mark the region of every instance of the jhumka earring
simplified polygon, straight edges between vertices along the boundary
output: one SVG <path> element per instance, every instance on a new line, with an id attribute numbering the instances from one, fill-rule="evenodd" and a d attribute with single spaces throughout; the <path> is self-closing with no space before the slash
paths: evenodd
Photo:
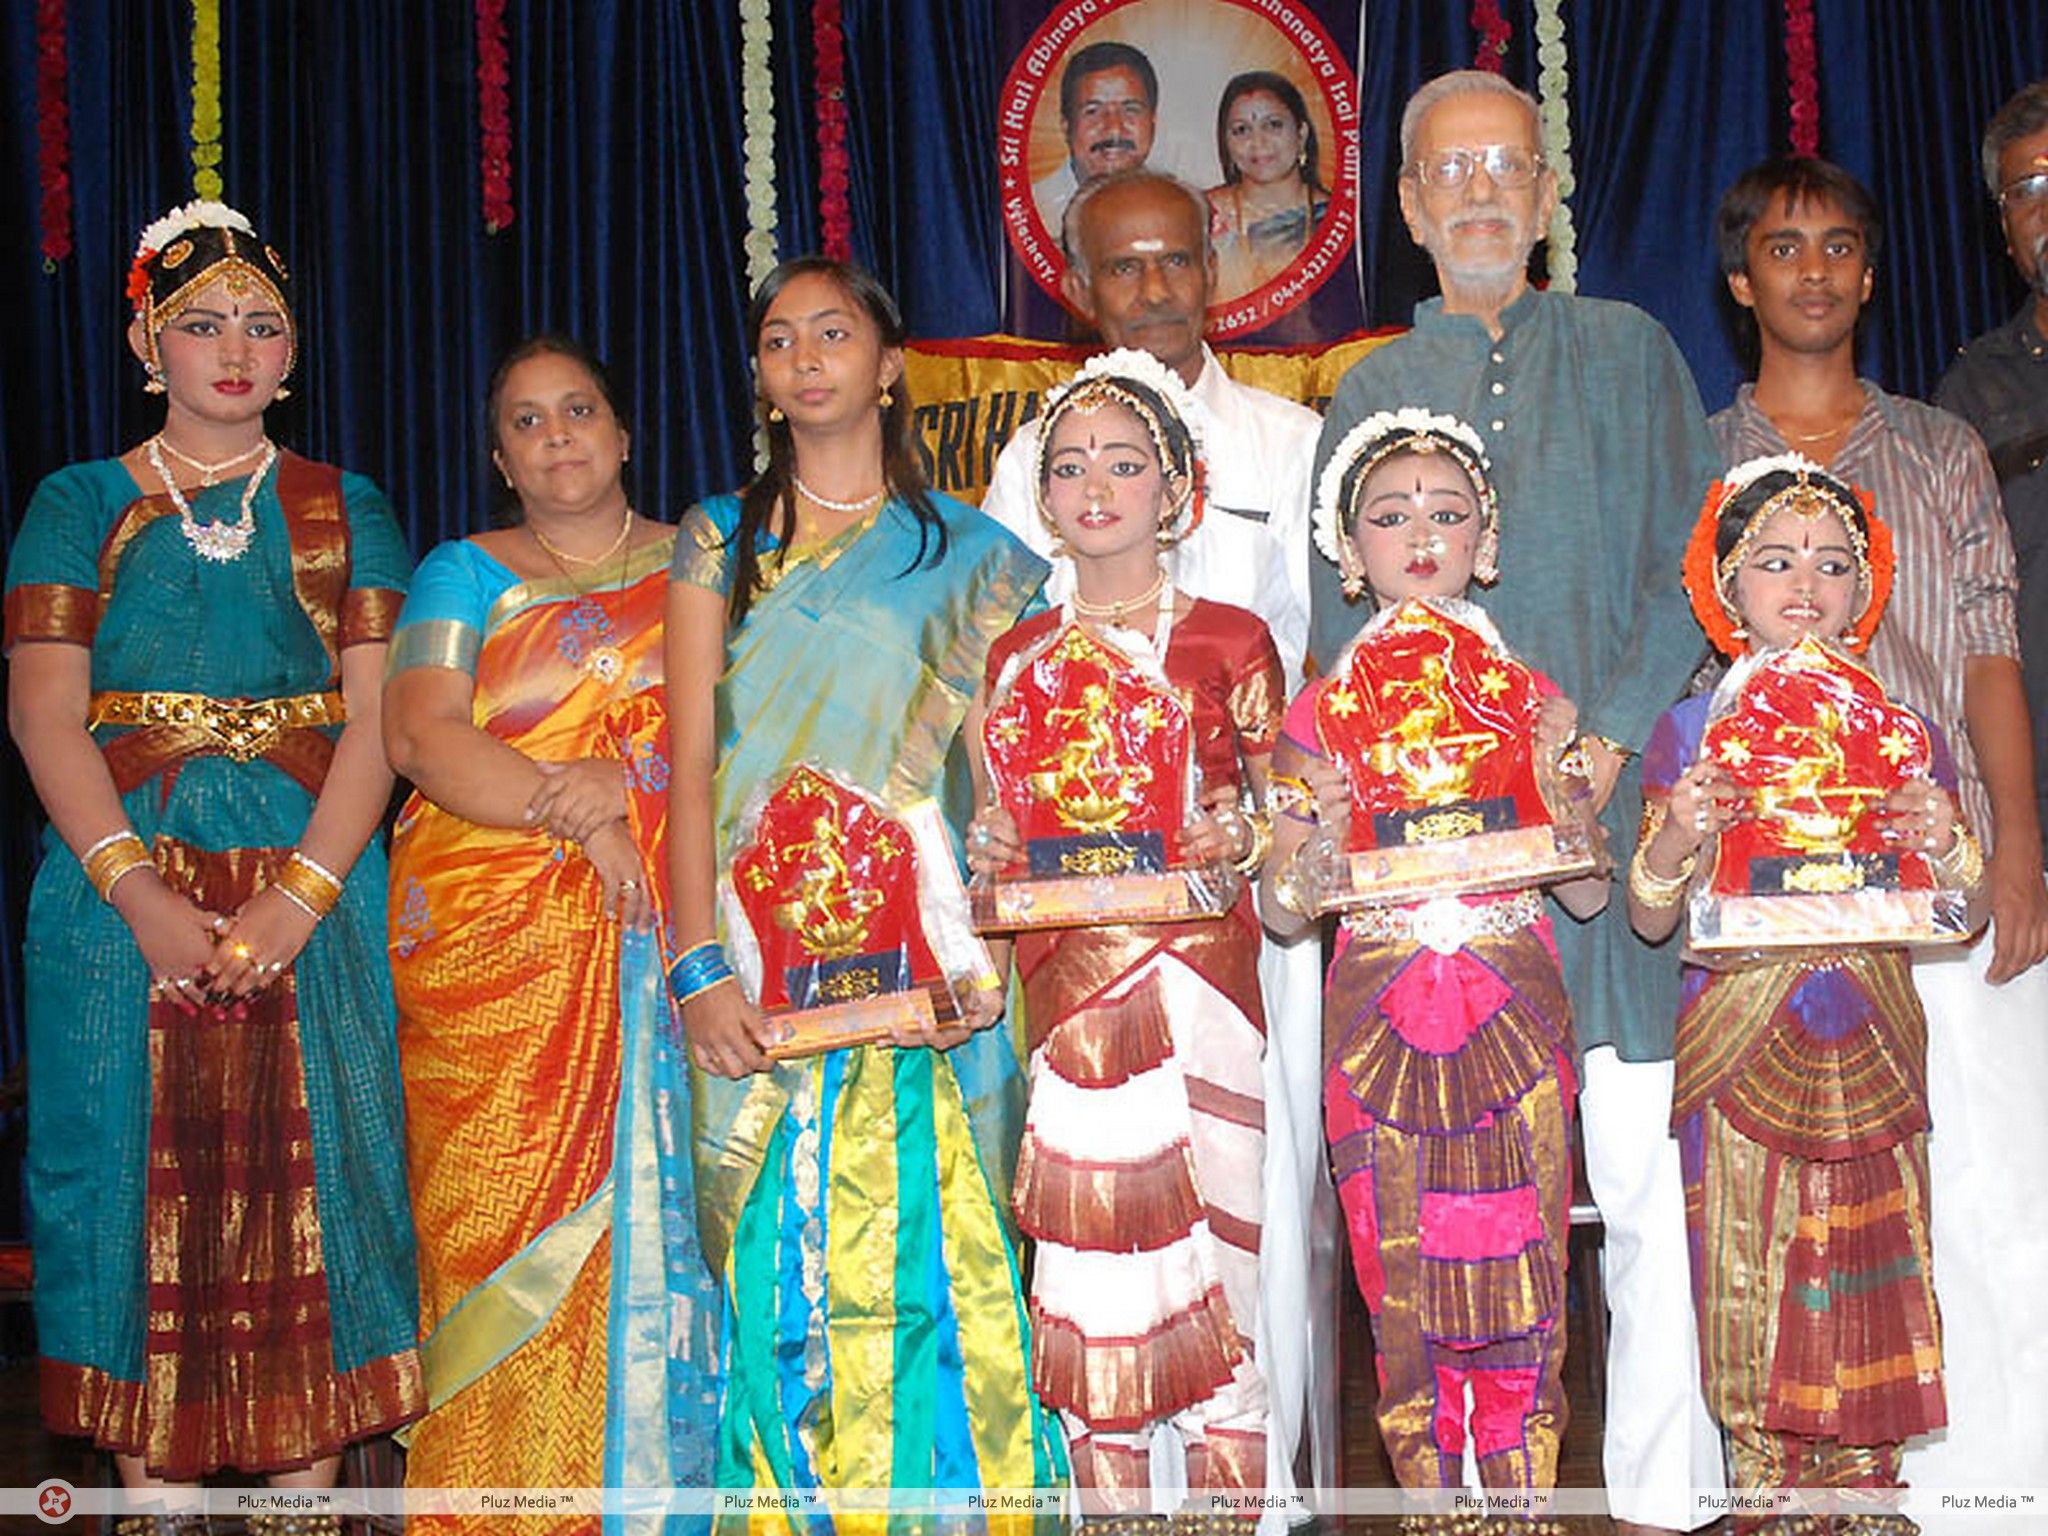
<path id="1" fill-rule="evenodd" d="M 894 404 L 894 397 L 891 388 L 884 386 L 879 395 L 878 404 L 880 408 L 886 410 Z"/>
<path id="2" fill-rule="evenodd" d="M 145 392 L 156 395 L 161 395 L 167 392 L 163 371 L 160 365 L 150 364 L 145 367 L 146 377 L 144 385 Z"/>
<path id="3" fill-rule="evenodd" d="M 273 395 L 273 401 L 283 401 L 292 397 L 292 391 L 288 385 L 280 383 Z"/>
<path id="4" fill-rule="evenodd" d="M 767 420 L 771 423 L 780 423 L 786 420 L 786 416 L 781 407 L 770 404 L 766 414 Z"/>

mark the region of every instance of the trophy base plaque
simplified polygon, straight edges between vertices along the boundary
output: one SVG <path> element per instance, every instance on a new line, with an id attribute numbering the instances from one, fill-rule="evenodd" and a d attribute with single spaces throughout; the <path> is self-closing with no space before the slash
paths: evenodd
<path id="1" fill-rule="evenodd" d="M 1243 888 L 1243 877 L 1230 865 L 1211 865 L 1164 871 L 1077 876 L 977 878 L 968 891 L 975 928 L 984 933 L 1129 923 L 1172 922 L 1220 918 L 1231 909 Z"/>
<path id="2" fill-rule="evenodd" d="M 1911 946 L 1964 942 L 1971 932 L 1967 898 L 1961 891 L 1935 889 L 1865 889 L 1845 892 L 1808 894 L 1721 895 L 1701 891 L 1691 898 L 1688 946 L 1706 963 L 1744 953 L 1805 949 L 1829 950 L 1852 946 Z"/>
<path id="3" fill-rule="evenodd" d="M 1344 911 L 1360 907 L 1405 903 L 1446 895 L 1470 895 L 1547 885 L 1593 873 L 1603 867 L 1600 855 L 1584 825 L 1570 821 L 1482 832 L 1436 841 L 1392 845 L 1338 855 L 1335 880 L 1319 892 L 1320 912 Z"/>
<path id="4" fill-rule="evenodd" d="M 927 987 L 912 988 L 796 1010 L 772 1011 L 767 1015 L 792 1032 L 787 1038 L 768 1046 L 764 1053 L 773 1060 L 785 1061 L 856 1046 L 888 1042 L 905 1031 L 930 1033 L 959 1015 L 949 991 Z"/>

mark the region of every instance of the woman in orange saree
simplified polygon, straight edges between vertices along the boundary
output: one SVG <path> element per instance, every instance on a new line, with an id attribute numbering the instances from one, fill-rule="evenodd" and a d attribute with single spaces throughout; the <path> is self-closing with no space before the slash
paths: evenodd
<path id="1" fill-rule="evenodd" d="M 390 922 L 422 1278 L 422 1352 L 431 1408 L 413 1437 L 407 1480 L 415 1487 L 591 1489 L 549 1529 L 597 1530 L 600 1490 L 704 1482 L 715 1393 L 698 1373 L 715 1362 L 716 1294 L 692 1243 L 690 1167 L 656 1125 L 687 1111 L 687 1084 L 669 1052 L 659 944 L 665 909 L 666 719 L 660 623 L 675 532 L 632 513 L 619 477 L 629 443 L 597 361 L 572 343 L 543 337 L 514 350 L 492 386 L 493 458 L 522 504 L 516 526 L 448 543 L 431 552 L 394 642 L 385 718 L 393 762 L 419 786 L 395 830 Z"/>

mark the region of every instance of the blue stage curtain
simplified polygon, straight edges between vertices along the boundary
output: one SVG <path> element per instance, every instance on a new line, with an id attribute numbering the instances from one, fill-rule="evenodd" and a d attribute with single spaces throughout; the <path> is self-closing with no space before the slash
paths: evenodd
<path id="1" fill-rule="evenodd" d="M 705 491 L 732 486 L 749 464 L 751 383 L 744 344 L 738 14 L 734 0 L 510 0 L 515 225 L 485 234 L 478 183 L 473 7 L 465 0 L 371 0 L 347 6 L 223 0 L 225 184 L 300 274 L 304 365 L 272 425 L 287 444 L 372 475 L 391 493 L 418 549 L 485 522 L 496 485 L 485 454 L 481 399 L 492 357 L 525 330 L 547 325 L 584 335 L 609 357 L 632 410 L 636 503 L 667 518 Z M 65 462 L 119 451 L 156 421 L 123 338 L 125 269 L 138 227 L 188 193 L 189 6 L 177 0 L 70 0 L 70 82 L 76 253 L 46 274 L 37 251 L 34 6 L 0 6 L 0 270 L 7 277 L 0 374 L 0 537 L 10 536 L 35 480 Z M 1714 409 L 1747 371 L 1712 249 L 1713 204 L 1743 166 L 1787 147 L 1781 0 L 1568 0 L 1580 291 L 1634 300 L 1673 329 Z M 1890 228 L 1863 352 L 1865 370 L 1889 388 L 1924 394 L 1961 343 L 2014 312 L 2022 298 L 1975 166 L 1983 120 L 2015 87 L 2048 73 L 2048 5 L 2039 0 L 1816 0 L 1825 151 L 1873 184 Z M 994 126 L 1001 80 L 1050 0 L 844 0 L 854 249 L 895 290 L 916 335 L 967 336 L 996 328 L 1019 281 L 995 213 Z M 1429 75 L 1473 61 L 1468 6 L 1399 0 L 1304 0 L 1355 62 L 1363 135 L 1360 259 L 1333 279 L 1278 342 L 1404 323 L 1435 280 L 1398 216 L 1396 135 L 1402 103 Z M 816 244 L 817 185 L 808 0 L 773 0 L 782 250 L 793 255 Z M 19 941 L 37 817 L 18 757 L 3 752 L 0 773 L 0 1069 L 19 1053 Z M 1509 0 L 1508 77 L 1534 84 L 1533 4 Z M 1061 334 L 1061 312 L 1036 299 L 1039 333 Z"/>

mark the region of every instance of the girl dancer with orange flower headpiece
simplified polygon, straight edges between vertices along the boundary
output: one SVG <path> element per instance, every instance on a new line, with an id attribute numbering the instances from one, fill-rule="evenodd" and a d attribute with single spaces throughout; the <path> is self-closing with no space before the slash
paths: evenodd
<path id="1" fill-rule="evenodd" d="M 1714 970 L 1688 962 L 1677 1029 L 1674 1121 L 1685 1175 L 1706 1399 L 1728 1436 L 1732 1488 L 1888 1489 L 1898 1482 L 1900 1442 L 1945 1423 L 1938 1322 L 1930 1276 L 1926 1184 L 1925 1021 L 1902 944 L 1773 950 Z M 1887 703 L 1869 675 L 1836 651 L 1861 652 L 1881 618 L 1892 580 L 1891 538 L 1862 493 L 1794 454 L 1741 464 L 1711 489 L 1685 559 L 1686 586 L 1702 628 L 1735 663 L 1712 694 L 1687 699 L 1659 719 L 1644 754 L 1645 825 L 1629 880 L 1631 921 L 1653 943 L 1678 926 L 1696 863 L 1719 867 L 1731 830 L 1756 819 L 1785 847 L 1817 846 L 1811 804 L 1759 788 L 1751 752 L 1781 751 L 1790 778 L 1856 779 L 1857 757 L 1903 755 L 1918 719 Z M 1980 880 L 1983 863 L 1953 801 L 1954 771 L 1938 733 L 1924 728 L 1921 771 L 1871 801 L 1881 862 L 1923 857 L 1941 884 L 1967 891 Z M 1857 688 L 1891 719 L 1892 738 L 1858 743 L 1856 716 L 1818 708 L 1765 715 L 1769 668 L 1799 656 Z M 1881 1495 L 1855 1494 L 1840 1529 L 1883 1532 L 1914 1529 Z M 1751 717 L 1778 723 L 1751 733 Z"/>

